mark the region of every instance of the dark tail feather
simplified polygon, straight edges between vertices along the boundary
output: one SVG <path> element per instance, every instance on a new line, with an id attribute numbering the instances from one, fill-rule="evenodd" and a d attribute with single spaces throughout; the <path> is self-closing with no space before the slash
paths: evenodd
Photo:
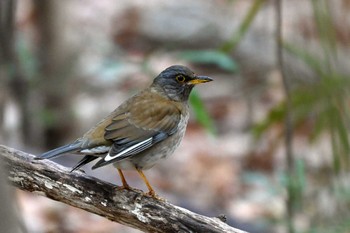
<path id="1" fill-rule="evenodd" d="M 44 153 L 38 157 L 34 158 L 39 160 L 42 159 L 49 159 L 54 158 L 66 153 L 71 152 L 75 152 L 80 150 L 81 148 L 81 143 L 82 142 L 78 141 L 71 144 L 65 145 L 61 147 L 54 149 Z"/>
<path id="2" fill-rule="evenodd" d="M 74 166 L 70 172 L 72 172 L 78 169 L 84 165 L 91 162 L 92 161 L 98 158 L 99 157 L 91 155 L 87 155 L 85 156 Z"/>

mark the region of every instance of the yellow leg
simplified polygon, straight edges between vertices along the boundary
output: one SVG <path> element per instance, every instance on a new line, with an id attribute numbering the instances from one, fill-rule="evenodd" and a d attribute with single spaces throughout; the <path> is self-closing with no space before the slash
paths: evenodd
<path id="1" fill-rule="evenodd" d="M 138 172 L 140 176 L 143 180 L 147 187 L 149 191 L 148 194 L 153 197 L 155 198 L 159 198 L 156 195 L 156 194 L 152 187 L 148 181 L 142 170 L 138 169 L 136 169 Z"/>
<path id="2" fill-rule="evenodd" d="M 130 189 L 130 187 L 127 182 L 121 169 L 118 169 L 118 172 L 122 182 L 123 188 L 128 189 Z"/>

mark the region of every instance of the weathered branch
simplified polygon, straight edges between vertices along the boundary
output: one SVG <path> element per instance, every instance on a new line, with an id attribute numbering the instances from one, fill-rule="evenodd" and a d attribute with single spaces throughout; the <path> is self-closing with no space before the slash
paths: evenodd
<path id="1" fill-rule="evenodd" d="M 118 189 L 113 185 L 89 176 L 79 171 L 70 173 L 68 169 L 51 161 L 45 160 L 35 160 L 33 155 L 0 145 L 0 156 L 4 159 L 4 163 L 7 167 L 9 172 L 8 179 L 15 186 L 23 190 L 39 194 L 104 217 L 110 220 L 139 229 L 146 232 L 213 232 L 217 233 L 222 232 L 243 233 L 243 231 L 231 227 L 217 218 L 211 218 L 197 214 L 183 208 L 178 207 L 164 201 L 160 201 L 150 197 L 146 196 L 141 192 L 133 190 Z"/>

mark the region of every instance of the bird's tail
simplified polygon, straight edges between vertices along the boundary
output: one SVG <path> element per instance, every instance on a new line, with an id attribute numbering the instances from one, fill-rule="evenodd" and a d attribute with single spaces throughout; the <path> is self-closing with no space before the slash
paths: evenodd
<path id="1" fill-rule="evenodd" d="M 62 146 L 58 148 L 51 150 L 42 154 L 38 157 L 34 158 L 39 160 L 42 159 L 49 159 L 54 158 L 66 153 L 71 152 L 76 152 L 80 150 L 81 150 L 82 141 L 77 141 L 76 142 Z"/>
<path id="2" fill-rule="evenodd" d="M 94 160 L 98 158 L 97 156 L 91 155 L 86 155 L 77 163 L 79 164 L 77 164 L 72 168 L 70 172 L 72 172 L 78 169 L 88 163 L 89 163 Z"/>

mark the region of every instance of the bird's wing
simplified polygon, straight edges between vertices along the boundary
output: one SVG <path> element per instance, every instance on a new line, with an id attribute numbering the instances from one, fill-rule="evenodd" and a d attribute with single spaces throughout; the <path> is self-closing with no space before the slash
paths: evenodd
<path id="1" fill-rule="evenodd" d="M 104 139 L 114 141 L 109 153 L 92 167 L 95 168 L 119 161 L 143 151 L 155 144 L 165 139 L 176 132 L 182 116 L 182 112 L 181 105 L 170 101 L 162 97 L 152 93 L 147 93 L 147 94 L 136 96 L 125 105 L 124 111 L 120 110 L 118 112 L 112 120 L 112 121 L 105 129 Z"/>

